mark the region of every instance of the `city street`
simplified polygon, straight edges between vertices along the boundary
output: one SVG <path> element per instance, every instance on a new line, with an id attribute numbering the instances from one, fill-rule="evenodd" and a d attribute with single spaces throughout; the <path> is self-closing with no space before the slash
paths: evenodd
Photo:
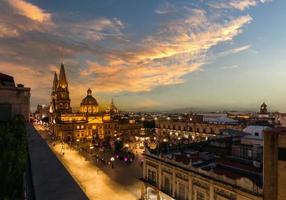
<path id="1" fill-rule="evenodd" d="M 114 169 L 112 169 L 107 165 L 101 165 L 97 166 L 94 162 L 88 161 L 80 154 L 75 150 L 71 148 L 66 144 L 63 145 L 58 142 L 55 146 L 51 145 L 50 146 L 57 156 L 81 187 L 82 189 L 90 199 L 103 200 L 112 200 L 116 197 L 117 200 L 132 200 L 140 198 L 140 182 L 138 178 L 141 178 L 141 173 L 140 160 L 135 160 L 131 165 L 127 165 L 119 161 L 115 161 L 114 165 Z M 41 135 L 46 131 L 41 130 Z M 39 126 L 35 127 L 39 130 Z M 62 154 L 64 151 L 64 155 Z"/>

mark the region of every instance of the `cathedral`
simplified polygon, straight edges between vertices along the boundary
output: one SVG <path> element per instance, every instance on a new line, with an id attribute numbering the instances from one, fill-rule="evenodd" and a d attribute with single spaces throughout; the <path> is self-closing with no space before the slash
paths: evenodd
<path id="1" fill-rule="evenodd" d="M 59 77 L 55 71 L 52 87 L 50 109 L 49 108 L 50 116 L 50 122 L 54 135 L 59 139 L 67 141 L 74 140 L 90 140 L 96 138 L 103 139 L 107 136 L 112 136 L 118 129 L 118 123 L 112 118 L 119 113 L 112 99 L 110 106 L 107 111 L 103 112 L 99 112 L 99 105 L 96 99 L 92 95 L 92 90 L 88 88 L 86 97 L 82 99 L 81 104 L 80 102 L 79 112 L 73 112 L 71 106 L 71 100 L 69 96 L 68 82 L 66 77 L 64 65 L 61 63 Z"/>

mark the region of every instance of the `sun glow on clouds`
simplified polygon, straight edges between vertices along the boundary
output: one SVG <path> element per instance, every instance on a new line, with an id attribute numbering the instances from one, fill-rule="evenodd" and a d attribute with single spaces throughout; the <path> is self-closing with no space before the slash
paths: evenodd
<path id="1" fill-rule="evenodd" d="M 230 21 L 226 24 L 212 23 L 208 20 L 203 11 L 199 10 L 195 10 L 193 15 L 180 21 L 170 22 L 156 35 L 149 37 L 140 44 L 142 49 L 138 49 L 134 52 L 128 55 L 127 61 L 124 55 L 119 59 L 114 59 L 107 61 L 108 65 L 100 65 L 99 63 L 92 61 L 87 62 L 87 68 L 81 71 L 81 75 L 88 78 L 90 80 L 94 79 L 94 84 L 98 84 L 101 86 L 96 90 L 100 91 L 117 92 L 128 91 L 132 92 L 149 91 L 158 86 L 170 85 L 183 83 L 185 81 L 183 76 L 200 68 L 206 61 L 206 53 L 212 47 L 221 42 L 232 40 L 233 37 L 242 32 L 241 28 L 252 20 L 251 16 L 246 15 Z M 233 54 L 247 48 L 248 47 L 241 47 L 241 49 L 233 50 Z"/>
<path id="2" fill-rule="evenodd" d="M 23 0 L 7 0 L 8 3 L 14 8 L 17 13 L 26 17 L 32 20 L 42 23 L 51 21 L 51 14 L 47 13 L 42 9 L 30 3 Z"/>
<path id="3" fill-rule="evenodd" d="M 214 19 L 207 9 L 187 5 L 191 7 L 183 6 L 183 10 L 178 11 L 178 6 L 168 3 L 161 6 L 154 11 L 159 17 L 164 15 L 164 20 L 158 24 L 157 31 L 133 40 L 131 36 L 136 34 L 136 30 L 130 34 L 130 25 L 118 18 L 96 17 L 80 21 L 75 20 L 65 21 L 54 19 L 60 15 L 54 15 L 36 5 L 24 0 L 6 0 L 0 3 L 0 51 L 3 56 L 0 60 L 0 71 L 15 76 L 16 80 L 36 90 L 38 94 L 45 94 L 45 98 L 49 101 L 47 88 L 51 87 L 52 71 L 58 70 L 57 64 L 61 59 L 61 53 L 65 53 L 65 63 L 71 91 L 73 100 L 78 100 L 85 94 L 86 88 L 91 87 L 96 92 L 112 93 L 117 92 L 147 92 L 157 87 L 184 83 L 188 74 L 200 69 L 206 63 L 211 62 L 207 55 L 214 46 L 231 40 L 243 32 L 243 28 L 252 21 L 251 15 L 230 15 L 233 9 L 240 11 L 255 6 L 259 3 L 263 3 L 267 0 L 229 0 L 219 0 L 214 3 L 205 2 L 207 6 L 218 14 Z M 250 44 L 238 48 L 228 49 L 215 56 L 225 56 L 243 51 L 250 48 Z M 229 9 L 228 16 L 221 14 L 222 9 Z M 168 14 L 176 15 L 176 11 L 179 17 L 175 19 Z M 37 80 L 33 77 L 42 77 Z M 8 40 L 14 38 L 14 42 Z"/>

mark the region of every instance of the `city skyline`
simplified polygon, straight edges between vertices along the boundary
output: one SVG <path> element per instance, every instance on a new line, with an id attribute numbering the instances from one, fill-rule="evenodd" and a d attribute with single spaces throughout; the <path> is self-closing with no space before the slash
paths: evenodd
<path id="1" fill-rule="evenodd" d="M 284 88 L 286 82 L 283 78 L 286 72 L 283 67 L 286 63 L 284 45 L 285 26 L 283 9 L 286 3 L 278 0 L 212 1 L 143 1 L 86 1 L 82 3 L 72 1 L 68 4 L 61 2 L 48 3 L 44 1 L 7 0 L 0 3 L 1 16 L 0 27 L 0 42 L 1 46 L 0 71 L 14 76 L 18 82 L 32 88 L 32 108 L 41 103 L 49 103 L 53 76 L 53 72 L 58 70 L 60 63 L 64 62 L 69 85 L 72 107 L 76 106 L 86 94 L 87 89 L 91 88 L 96 99 L 107 106 L 112 98 L 121 110 L 170 110 L 178 108 L 188 108 L 206 110 L 258 110 L 260 104 L 264 101 L 268 104 L 271 111 L 286 111 Z"/>

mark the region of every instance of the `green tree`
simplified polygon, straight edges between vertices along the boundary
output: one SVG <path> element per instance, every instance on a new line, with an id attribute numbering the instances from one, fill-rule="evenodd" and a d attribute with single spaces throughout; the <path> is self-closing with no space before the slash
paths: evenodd
<path id="1" fill-rule="evenodd" d="M 1 176 L 0 183 L 0 199 L 8 200 L 13 199 L 20 199 L 23 192 L 23 172 L 25 171 L 27 160 L 27 147 L 26 132 L 25 121 L 20 117 L 18 117 L 9 122 L 1 122 L 0 125 L 0 178 Z"/>

